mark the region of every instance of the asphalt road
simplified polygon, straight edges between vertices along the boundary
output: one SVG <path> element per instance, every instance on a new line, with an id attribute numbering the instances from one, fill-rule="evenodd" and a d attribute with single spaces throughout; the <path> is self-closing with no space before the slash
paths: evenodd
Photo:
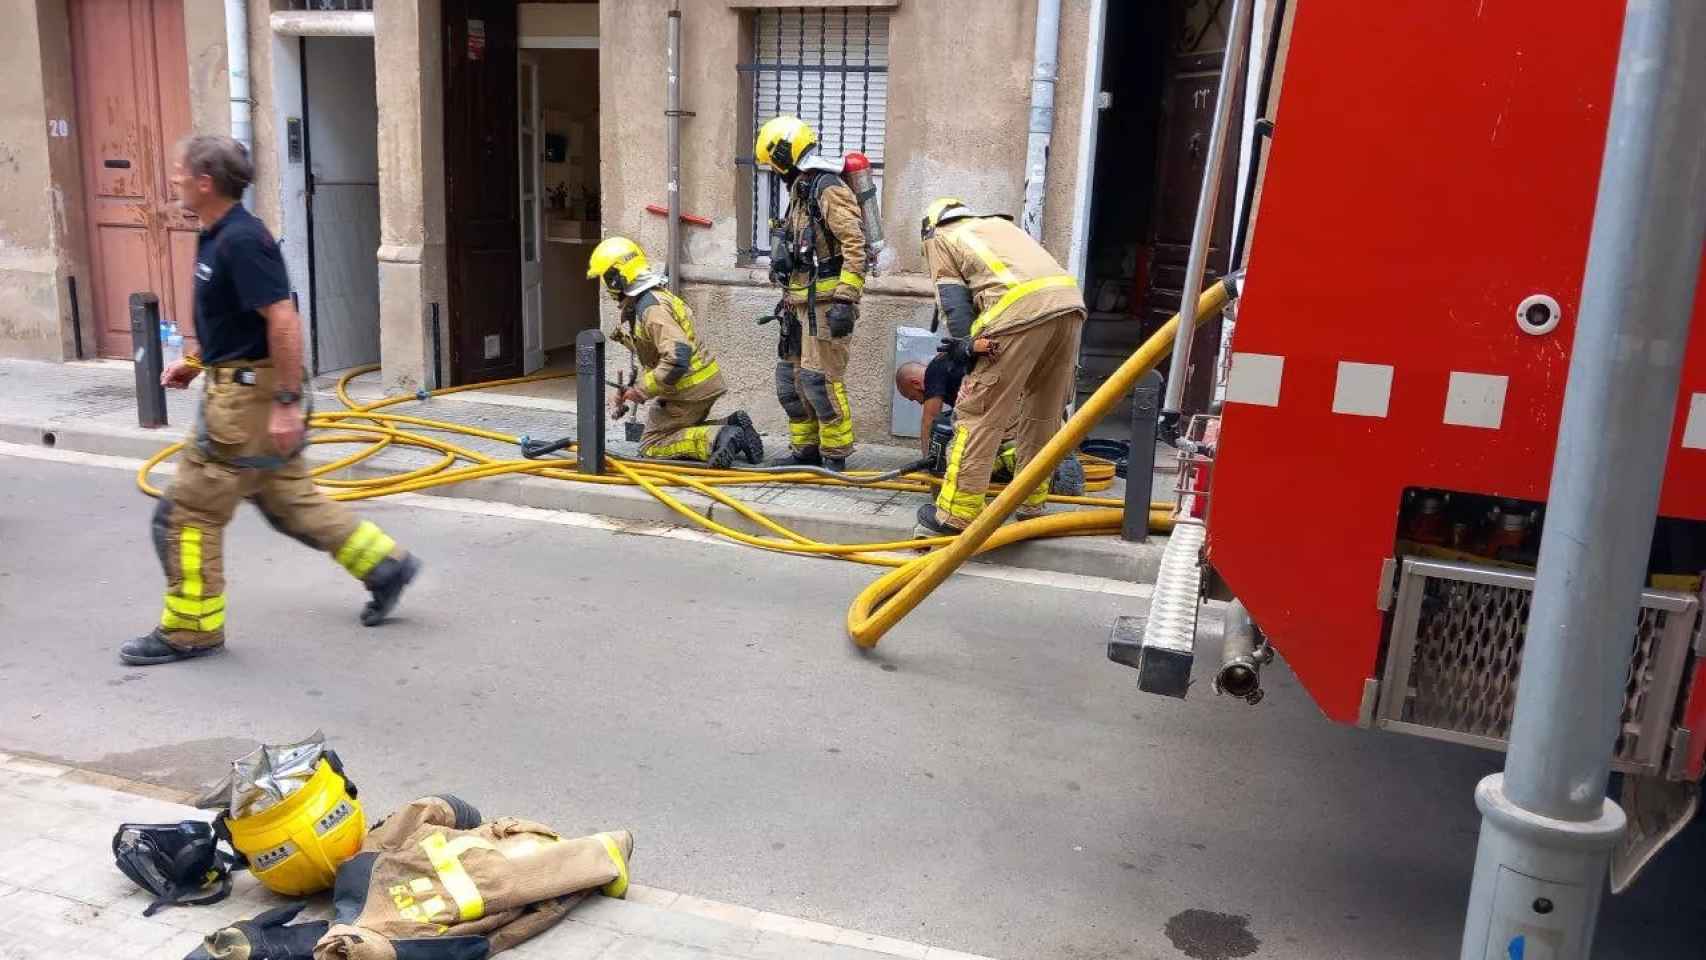
<path id="1" fill-rule="evenodd" d="M 1470 791 L 1498 758 L 1472 749 L 1328 725 L 1282 668 L 1271 671 L 1268 700 L 1253 708 L 1199 690 L 1186 702 L 1147 697 L 1101 653 L 1110 619 L 1143 603 L 1118 593 L 957 576 L 868 656 L 851 651 L 841 627 L 847 600 L 876 573 L 870 568 L 496 513 L 504 509 L 455 501 L 362 507 L 429 564 L 396 621 L 370 631 L 355 621 L 362 595 L 337 567 L 242 512 L 229 536 L 230 649 L 210 659 L 147 670 L 120 666 L 113 649 L 157 617 L 160 583 L 147 531 L 149 507 L 121 469 L 11 457 L 0 447 L 0 746 L 179 787 L 200 786 L 257 740 L 286 741 L 321 728 L 335 740 L 374 814 L 421 793 L 455 790 L 491 814 L 529 815 L 572 833 L 617 827 L 637 832 L 636 881 L 911 940 L 1006 958 L 1419 958 L 1455 957 L 1478 823 Z M 1630 895 L 1608 902 L 1596 958 L 1696 956 L 1706 937 L 1700 828 Z"/>

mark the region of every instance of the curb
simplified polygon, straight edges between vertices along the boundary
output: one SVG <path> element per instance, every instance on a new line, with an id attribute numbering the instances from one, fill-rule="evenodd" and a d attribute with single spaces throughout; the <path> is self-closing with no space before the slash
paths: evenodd
<path id="1" fill-rule="evenodd" d="M 615 519 L 687 526 L 678 514 L 643 490 L 630 486 L 575 484 L 531 476 L 506 476 L 475 480 L 419 491 L 423 494 L 597 515 Z M 1016 544 L 976 557 L 973 562 L 1150 584 L 1156 579 L 1165 539 L 1152 537 L 1147 543 L 1131 543 L 1108 537 L 1049 539 Z M 57 421 L 28 421 L 0 418 L 0 441 L 29 445 L 42 445 L 91 454 L 146 459 L 180 437 L 181 426 L 152 430 L 140 427 L 122 428 Z M 809 537 L 826 542 L 879 542 L 911 538 L 911 523 L 878 522 L 868 515 L 821 513 L 782 504 L 766 504 L 765 513 L 778 522 Z M 721 503 L 700 504 L 699 510 L 717 521 L 746 523 Z M 386 476 L 396 470 L 366 462 L 350 467 L 349 474 L 361 478 Z M 317 456 L 310 450 L 309 462 L 328 463 L 333 456 Z"/>

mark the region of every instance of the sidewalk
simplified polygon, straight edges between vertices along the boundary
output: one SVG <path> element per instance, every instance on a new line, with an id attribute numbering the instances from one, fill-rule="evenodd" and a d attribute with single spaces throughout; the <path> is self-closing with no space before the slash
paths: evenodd
<path id="1" fill-rule="evenodd" d="M 144 459 L 182 436 L 194 421 L 198 391 L 167 391 L 169 428 L 145 429 L 137 425 L 133 366 L 125 361 L 102 361 L 59 364 L 0 359 L 0 441 L 53 446 L 81 452 Z M 758 505 L 773 519 L 809 537 L 828 542 L 879 542 L 910 538 L 921 497 L 917 493 L 807 484 L 763 484 L 727 490 L 746 502 Z M 541 508 L 576 511 L 625 520 L 683 524 L 682 518 L 639 488 L 604 484 L 582 484 L 525 476 L 508 476 L 433 488 L 428 493 Z M 558 399 L 477 391 L 391 407 L 387 411 L 465 424 L 520 437 L 552 439 L 575 433 L 574 404 Z M 1107 537 L 1073 537 L 1016 544 L 978 559 L 1023 568 L 1153 583 L 1164 539 L 1135 545 Z M 343 473 L 348 477 L 366 477 L 397 473 L 436 461 L 424 450 L 394 447 Z M 890 470 L 917 458 L 914 448 L 862 444 L 849 466 L 862 470 Z M 750 525 L 727 508 L 686 490 L 671 493 L 717 520 L 749 529 Z M 483 439 L 453 436 L 454 443 L 497 457 L 515 459 L 519 449 Z M 314 382 L 315 409 L 322 411 L 341 409 L 329 377 Z M 1174 478 L 1172 459 L 1158 455 L 1155 487 L 1158 498 L 1170 493 Z M 376 377 L 355 380 L 350 391 L 358 403 L 378 399 Z M 309 448 L 309 459 L 323 462 L 355 451 L 355 447 L 321 445 Z M 619 426 L 607 444 L 611 454 L 634 456 L 635 446 L 622 440 Z M 1123 479 L 1099 496 L 1123 497 Z M 767 449 L 781 450 L 784 440 L 767 436 Z"/>
<path id="2" fill-rule="evenodd" d="M 8 854 L 0 860 L 0 960 L 181 960 L 213 930 L 288 902 L 259 886 L 247 872 L 237 872 L 232 897 L 212 906 L 167 908 L 148 919 L 141 915 L 150 898 L 113 866 L 110 840 L 119 823 L 205 819 L 207 814 L 177 802 L 171 791 L 0 753 L 0 847 Z M 504 955 L 519 960 L 914 960 L 988 960 L 967 954 L 901 941 L 651 888 L 635 883 L 625 901 L 591 896 L 555 927 Z M 330 895 L 320 895 L 298 919 L 330 918 Z M 644 837 L 639 837 L 634 876 L 644 878 Z"/>

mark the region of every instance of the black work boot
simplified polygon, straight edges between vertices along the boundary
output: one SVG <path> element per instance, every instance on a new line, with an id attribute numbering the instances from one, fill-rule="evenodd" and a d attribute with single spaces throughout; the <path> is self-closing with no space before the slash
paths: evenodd
<path id="1" fill-rule="evenodd" d="M 738 427 L 741 432 L 741 449 L 746 460 L 755 466 L 764 460 L 764 450 L 762 438 L 746 412 L 737 410 L 728 416 L 727 423 L 731 426 Z"/>
<path id="2" fill-rule="evenodd" d="M 123 643 L 119 652 L 120 661 L 128 665 L 156 665 L 209 655 L 224 649 L 222 644 L 201 648 L 180 648 L 169 645 L 161 628 L 156 628 L 148 634 Z"/>
<path id="3" fill-rule="evenodd" d="M 360 615 L 361 624 L 372 628 L 383 622 L 396 607 L 404 590 L 419 572 L 422 563 L 411 554 L 399 559 L 389 557 L 380 562 L 364 581 L 371 595 Z"/>
<path id="4" fill-rule="evenodd" d="M 964 531 L 939 521 L 937 508 L 933 502 L 927 502 L 921 505 L 916 515 L 916 525 L 914 529 L 914 538 L 919 538 L 939 536 L 955 536 Z"/>
<path id="5" fill-rule="evenodd" d="M 828 457 L 826 456 L 822 458 L 822 464 L 826 469 L 837 472 L 844 472 L 846 469 L 846 457 Z"/>
<path id="6" fill-rule="evenodd" d="M 745 450 L 741 427 L 732 422 L 720 427 L 714 438 L 706 465 L 716 469 L 728 469 Z"/>
<path id="7" fill-rule="evenodd" d="M 770 465 L 779 466 L 822 466 L 823 460 L 817 446 L 813 445 L 792 451 L 788 454 L 771 461 Z"/>

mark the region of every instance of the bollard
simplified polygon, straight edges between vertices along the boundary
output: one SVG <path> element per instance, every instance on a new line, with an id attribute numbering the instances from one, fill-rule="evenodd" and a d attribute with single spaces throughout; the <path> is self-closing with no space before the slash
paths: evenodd
<path id="1" fill-rule="evenodd" d="M 134 356 L 139 424 L 144 427 L 155 428 L 167 425 L 167 411 L 164 388 L 161 383 L 163 368 L 163 354 L 160 339 L 160 310 L 158 297 L 152 293 L 135 293 L 129 296 L 129 305 Z"/>
<path id="2" fill-rule="evenodd" d="M 576 338 L 577 411 L 577 471 L 584 474 L 602 474 L 606 436 L 604 395 L 606 338 L 598 329 L 580 331 Z"/>
<path id="3" fill-rule="evenodd" d="M 1133 414 L 1130 446 L 1127 461 L 1124 516 L 1121 534 L 1122 539 L 1129 542 L 1144 542 L 1148 535 L 1149 505 L 1153 499 L 1156 434 L 1163 380 L 1159 371 L 1152 370 L 1139 380 L 1133 391 Z"/>

